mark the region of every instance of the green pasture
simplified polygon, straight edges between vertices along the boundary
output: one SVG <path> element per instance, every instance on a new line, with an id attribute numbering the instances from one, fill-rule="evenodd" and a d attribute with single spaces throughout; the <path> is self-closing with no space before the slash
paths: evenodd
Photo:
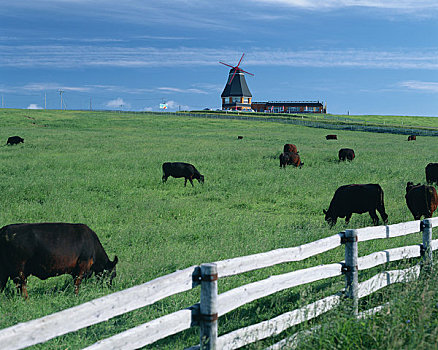
<path id="1" fill-rule="evenodd" d="M 110 258 L 118 256 L 117 276 L 111 289 L 92 278 L 82 284 L 78 296 L 74 295 L 71 276 L 61 276 L 43 281 L 31 276 L 28 282 L 29 300 L 19 297 L 11 280 L 0 297 L 0 328 L 44 316 L 116 291 L 122 290 L 193 265 L 299 245 L 332 235 L 346 229 L 370 226 L 372 222 L 368 214 L 354 214 L 348 227 L 341 218 L 332 229 L 324 221 L 323 209 L 327 209 L 335 190 L 342 185 L 354 183 L 380 183 L 390 224 L 413 220 L 404 200 L 406 181 L 425 183 L 425 166 L 430 162 L 438 162 L 438 137 L 420 137 L 414 142 L 407 142 L 404 135 L 329 130 L 266 122 L 194 118 L 161 114 L 73 111 L 14 110 L 0 109 L 0 226 L 22 222 L 73 222 L 86 224 L 96 232 Z M 345 285 L 342 277 L 276 294 L 245 306 L 219 319 L 220 334 L 274 317 L 280 314 L 339 291 Z M 78 349 L 147 321 L 192 305 L 199 300 L 199 290 L 195 289 L 103 323 L 34 347 L 38 349 Z M 307 260 L 253 272 L 219 281 L 219 293 L 276 274 L 306 267 L 343 260 L 343 247 Z M 205 184 L 183 185 L 185 180 L 171 178 L 163 185 L 161 165 L 167 161 L 182 161 L 194 164 L 205 177 Z M 163 340 L 147 348 L 156 349 L 181 349 L 198 343 L 198 330 L 194 329 Z M 364 242 L 359 245 L 360 256 L 389 247 L 421 243 L 421 234 L 385 241 Z M 278 157 L 285 143 L 297 145 L 304 166 L 300 168 L 280 169 Z M 354 148 L 357 158 L 352 162 L 337 162 L 338 149 Z M 247 348 L 261 349 L 299 330 L 301 325 L 279 336 Z M 24 144 L 5 146 L 7 138 L 16 135 L 24 137 Z M 365 309 L 389 297 L 383 293 L 376 299 L 367 299 Z M 324 139 L 327 133 L 337 133 L 338 141 Z M 388 294 L 396 295 L 401 288 L 394 285 Z M 418 118 L 428 122 L 438 124 L 433 118 Z M 331 343 L 323 348 L 339 348 Z M 309 342 L 309 349 L 316 344 Z"/>

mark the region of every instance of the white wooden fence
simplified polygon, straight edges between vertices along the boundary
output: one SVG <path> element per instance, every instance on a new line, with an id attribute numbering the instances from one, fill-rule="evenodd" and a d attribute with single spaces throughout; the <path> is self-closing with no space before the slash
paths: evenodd
<path id="1" fill-rule="evenodd" d="M 125 290 L 109 295 L 45 317 L 0 330 L 0 342 L 2 350 L 21 349 L 107 320 L 130 311 L 147 306 L 172 295 L 186 291 L 201 285 L 200 302 L 188 308 L 164 316 L 98 342 L 86 348 L 90 350 L 105 349 L 137 349 L 190 328 L 200 326 L 200 345 L 189 349 L 236 349 L 251 343 L 276 335 L 293 326 L 316 317 L 336 307 L 344 299 L 344 294 L 351 300 L 352 312 L 359 317 L 378 312 L 382 306 L 358 314 L 358 299 L 366 296 L 393 283 L 411 281 L 420 275 L 420 265 L 401 270 L 395 270 L 377 274 L 369 280 L 358 283 L 358 271 L 365 270 L 388 262 L 423 256 L 422 268 L 428 269 L 432 261 L 432 251 L 438 249 L 438 240 L 432 240 L 432 225 L 438 225 L 438 218 L 434 218 L 385 226 L 370 227 L 342 232 L 326 238 L 296 247 L 279 249 L 268 252 L 190 267 Z M 236 330 L 218 337 L 217 330 L 218 317 L 250 302 L 277 292 L 297 286 L 340 275 L 345 275 L 346 285 L 345 291 L 329 296 L 305 306 L 260 323 Z M 218 295 L 217 288 L 217 279 L 283 263 L 302 260 L 336 248 L 345 244 L 345 261 L 312 267 L 274 276 L 233 289 Z M 389 249 L 358 258 L 358 243 L 369 240 L 397 237 L 423 231 L 423 244 Z M 272 350 L 280 348 L 285 340 L 268 348 Z"/>

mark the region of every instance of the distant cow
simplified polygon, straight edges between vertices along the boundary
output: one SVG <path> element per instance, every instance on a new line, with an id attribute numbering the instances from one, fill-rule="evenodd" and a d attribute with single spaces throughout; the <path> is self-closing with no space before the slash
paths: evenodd
<path id="1" fill-rule="evenodd" d="M 4 289 L 9 278 L 14 281 L 19 292 L 26 298 L 28 297 L 26 286 L 28 276 L 33 275 L 44 280 L 50 277 L 66 274 L 71 274 L 74 280 L 75 294 L 78 294 L 80 284 L 83 278 L 89 277 L 93 272 L 100 277 L 104 273 L 110 275 L 110 284 L 116 275 L 117 255 L 110 261 L 95 232 L 83 224 L 57 223 L 24 223 L 4 226 L 0 230 L 0 292 Z"/>
<path id="2" fill-rule="evenodd" d="M 384 194 L 382 188 L 377 184 L 352 184 L 339 187 L 336 191 L 331 202 L 328 210 L 322 210 L 325 215 L 325 219 L 331 227 L 336 224 L 338 218 L 345 218 L 346 225 L 348 224 L 353 213 L 361 214 L 367 212 L 370 214 L 374 225 L 377 225 L 379 221 L 376 211 L 377 210 L 380 214 L 384 223 L 387 223 L 388 216 L 385 211 L 384 204 Z"/>
<path id="3" fill-rule="evenodd" d="M 340 161 L 344 161 L 347 160 L 351 161 L 355 158 L 355 154 L 353 149 L 345 148 L 343 148 L 339 150 L 338 156 Z"/>
<path id="4" fill-rule="evenodd" d="M 416 135 L 411 135 L 409 136 L 408 137 L 408 141 L 416 140 Z"/>
<path id="5" fill-rule="evenodd" d="M 425 167 L 426 179 L 427 183 L 434 183 L 438 184 L 438 163 L 430 163 Z"/>
<path id="6" fill-rule="evenodd" d="M 241 139 L 243 139 L 243 136 L 238 136 L 239 141 Z"/>
<path id="7" fill-rule="evenodd" d="M 280 167 L 286 168 L 286 165 L 292 165 L 296 167 L 301 167 L 305 164 L 301 161 L 299 154 L 298 153 L 294 153 L 284 152 L 280 155 L 279 160 L 280 158 Z"/>
<path id="8" fill-rule="evenodd" d="M 291 144 L 285 144 L 284 147 L 283 152 L 296 153 L 298 153 L 297 147 L 295 145 Z"/>
<path id="9" fill-rule="evenodd" d="M 420 184 L 415 185 L 411 182 L 408 182 L 406 188 L 406 194 L 405 196 L 407 205 L 413 216 L 415 220 L 419 220 L 423 214 L 425 218 L 430 218 L 436 209 L 438 205 L 438 196 L 436 191 L 434 187 Z"/>
<path id="10" fill-rule="evenodd" d="M 13 137 L 9 137 L 6 144 L 8 145 L 12 145 L 22 143 L 24 143 L 24 139 L 18 136 L 11 136 Z"/>
<path id="11" fill-rule="evenodd" d="M 327 135 L 326 136 L 326 140 L 337 140 L 337 135 L 331 134 Z"/>
<path id="12" fill-rule="evenodd" d="M 163 173 L 162 182 L 166 182 L 168 177 L 171 176 L 175 178 L 179 178 L 184 177 L 185 179 L 184 185 L 185 187 L 188 179 L 193 187 L 193 179 L 197 179 L 199 183 L 204 183 L 204 176 L 200 174 L 198 170 L 192 165 L 188 163 L 178 162 L 166 162 L 162 164 Z"/>

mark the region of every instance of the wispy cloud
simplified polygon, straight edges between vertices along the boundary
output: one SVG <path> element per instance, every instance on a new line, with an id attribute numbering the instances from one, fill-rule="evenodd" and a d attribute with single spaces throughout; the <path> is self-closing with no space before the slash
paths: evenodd
<path id="1" fill-rule="evenodd" d="M 208 92 L 203 90 L 192 88 L 185 89 L 170 87 L 159 87 L 158 89 L 159 91 L 168 92 L 187 93 L 206 94 L 208 94 Z"/>
<path id="2" fill-rule="evenodd" d="M 270 4 L 279 4 L 287 6 L 312 10 L 335 9 L 341 8 L 360 7 L 383 9 L 418 11 L 432 9 L 438 9 L 438 3 L 434 0 L 383 0 L 385 1 L 379 0 L 253 0 L 254 2 Z"/>
<path id="3" fill-rule="evenodd" d="M 438 93 L 438 82 L 434 82 L 416 81 L 405 81 L 398 84 L 402 87 L 404 87 L 413 90 L 417 90 L 434 93 Z"/>
<path id="4" fill-rule="evenodd" d="M 54 67 L 68 69 L 103 67 L 122 67 L 126 68 L 153 67 L 209 66 L 218 64 L 218 60 L 231 61 L 235 60 L 239 55 L 237 51 L 228 49 L 192 48 L 174 48 L 160 49 L 152 47 L 140 47 L 128 48 L 122 47 L 76 46 L 34 46 L 30 45 L 22 46 L 0 46 L 0 67 L 30 68 L 41 67 Z M 399 69 L 438 69 L 438 48 L 398 49 L 384 51 L 361 49 L 315 50 L 287 50 L 272 48 L 263 49 L 255 48 L 247 51 L 245 66 L 267 66 L 318 67 L 345 67 Z"/>

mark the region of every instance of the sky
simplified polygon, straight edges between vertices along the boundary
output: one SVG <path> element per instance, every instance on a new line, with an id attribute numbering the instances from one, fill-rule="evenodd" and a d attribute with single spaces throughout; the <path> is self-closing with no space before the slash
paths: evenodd
<path id="1" fill-rule="evenodd" d="M 428 0 L 166 0 L 2 0 L 0 8 L 0 82 L 1 108 L 61 109 L 61 89 L 64 109 L 159 111 L 160 103 L 166 102 L 169 111 L 222 108 L 220 96 L 227 81 L 229 69 L 218 61 L 235 65 L 245 53 L 240 67 L 254 74 L 245 76 L 254 101 L 321 101 L 327 104 L 327 112 L 333 114 L 438 116 L 438 0 Z"/>

